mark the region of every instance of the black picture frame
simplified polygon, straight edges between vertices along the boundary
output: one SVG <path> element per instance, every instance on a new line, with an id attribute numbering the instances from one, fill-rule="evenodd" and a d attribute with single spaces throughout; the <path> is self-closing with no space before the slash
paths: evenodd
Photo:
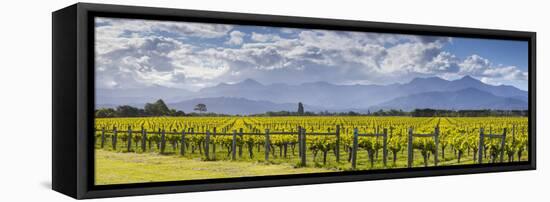
<path id="1" fill-rule="evenodd" d="M 536 32 L 529 32 L 436 26 L 390 23 L 280 16 L 175 9 L 80 3 L 52 12 L 52 66 L 53 82 L 52 161 L 52 189 L 78 199 L 138 195 L 188 192 L 312 184 L 418 177 L 528 170 L 536 170 Z M 307 174 L 200 180 L 95 186 L 93 182 L 94 172 L 93 134 L 94 114 L 94 23 L 92 19 L 97 16 L 181 21 L 208 22 L 249 25 L 275 26 L 392 33 L 498 39 L 529 41 L 528 63 L 529 79 L 528 85 L 529 117 L 529 158 L 528 162 L 506 163 L 494 163 L 475 165 L 464 165 L 437 167 L 392 169 L 388 170 L 357 171 L 317 174 Z"/>

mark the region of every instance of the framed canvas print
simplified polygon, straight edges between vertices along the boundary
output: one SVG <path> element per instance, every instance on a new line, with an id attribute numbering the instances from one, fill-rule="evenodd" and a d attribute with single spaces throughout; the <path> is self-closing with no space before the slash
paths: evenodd
<path id="1" fill-rule="evenodd" d="M 292 185 L 525 170 L 536 169 L 535 126 L 535 32 L 527 32 L 355 21 L 187 10 L 78 3 L 53 13 L 53 189 L 76 198 L 88 198 Z"/>

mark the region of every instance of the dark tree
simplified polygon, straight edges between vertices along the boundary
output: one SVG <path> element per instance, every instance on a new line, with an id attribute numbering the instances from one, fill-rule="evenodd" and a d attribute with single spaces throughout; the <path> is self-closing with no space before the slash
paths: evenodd
<path id="1" fill-rule="evenodd" d="M 102 108 L 95 110 L 95 116 L 98 118 L 123 117 L 134 117 L 157 116 L 184 116 L 188 115 L 182 111 L 174 109 L 169 109 L 162 99 L 161 101 L 160 99 L 153 103 L 147 103 L 144 109 L 134 107 L 127 105 L 122 105 L 115 108 L 117 109 L 107 108 Z"/>
<path id="2" fill-rule="evenodd" d="M 298 103 L 298 107 L 297 114 L 300 115 L 304 115 L 304 108 L 302 103 L 300 102 Z"/>
<path id="3" fill-rule="evenodd" d="M 147 103 L 145 106 L 145 112 L 147 115 L 156 116 L 166 116 L 170 115 L 170 110 L 166 105 L 162 99 L 158 99 L 155 103 Z"/>
<path id="4" fill-rule="evenodd" d="M 207 108 L 205 104 L 201 103 L 197 104 L 194 109 L 194 110 L 199 112 L 202 113 L 207 111 Z"/>
<path id="5" fill-rule="evenodd" d="M 119 117 L 133 117 L 140 116 L 139 112 L 141 111 L 138 108 L 127 105 L 121 105 L 123 106 L 118 106 L 116 110 L 116 116 Z"/>
<path id="6" fill-rule="evenodd" d="M 142 117 L 144 116 L 148 116 L 147 115 L 144 109 L 140 108 L 138 114 L 139 112 L 139 116 L 143 116 Z"/>
<path id="7" fill-rule="evenodd" d="M 95 116 L 98 118 L 106 118 L 115 117 L 116 115 L 115 110 L 111 108 L 101 108 L 97 110 L 96 109 Z"/>
<path id="8" fill-rule="evenodd" d="M 279 111 L 275 112 L 273 111 L 269 111 L 265 113 L 265 115 L 270 116 L 289 116 L 293 115 L 294 112 L 284 111 Z"/>
<path id="9" fill-rule="evenodd" d="M 183 112 L 185 111 L 182 111 L 178 110 L 174 112 L 173 115 L 174 116 L 183 116 L 187 115 Z"/>

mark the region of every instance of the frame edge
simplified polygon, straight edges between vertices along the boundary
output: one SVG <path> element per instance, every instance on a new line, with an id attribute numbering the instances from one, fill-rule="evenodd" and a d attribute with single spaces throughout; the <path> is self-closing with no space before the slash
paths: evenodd
<path id="1" fill-rule="evenodd" d="M 78 19 L 76 46 L 77 70 L 75 75 L 78 79 L 76 83 L 78 95 L 76 96 L 77 105 L 74 109 L 79 110 L 76 114 L 78 121 L 75 125 L 78 136 L 75 144 L 78 155 L 76 162 L 78 172 L 76 181 L 77 191 L 76 196 L 71 196 L 79 199 L 156 194 L 181 193 L 188 192 L 269 187 L 299 185 L 326 183 L 336 183 L 371 180 L 396 179 L 419 177 L 432 177 L 463 174 L 471 174 L 495 172 L 530 170 L 536 170 L 536 144 L 535 137 L 536 131 L 536 115 L 535 106 L 536 100 L 535 79 L 536 59 L 535 55 L 536 49 L 536 32 L 527 32 L 455 27 L 376 22 L 330 19 L 312 18 L 288 16 L 264 15 L 223 12 L 203 11 L 163 8 L 125 6 L 102 4 L 78 3 L 76 7 Z M 367 176 L 357 175 L 336 178 L 332 177 L 287 179 L 205 184 L 197 185 L 181 185 L 157 187 L 115 189 L 103 190 L 91 190 L 88 184 L 88 174 L 94 170 L 87 170 L 89 150 L 87 130 L 89 118 L 87 102 L 89 90 L 92 86 L 88 86 L 89 72 L 94 73 L 88 67 L 89 56 L 87 43 L 89 39 L 86 33 L 89 26 L 87 22 L 88 13 L 92 11 L 121 12 L 131 12 L 136 13 L 145 12 L 149 15 L 169 15 L 176 16 L 182 13 L 189 15 L 201 13 L 201 17 L 219 15 L 220 18 L 229 19 L 245 18 L 252 16 L 261 16 L 257 21 L 266 21 L 271 18 L 277 21 L 290 21 L 297 24 L 309 22 L 323 24 L 344 23 L 340 26 L 368 26 L 383 27 L 398 30 L 409 29 L 413 31 L 426 32 L 432 30 L 438 30 L 434 33 L 445 32 L 460 32 L 475 35 L 489 36 L 494 35 L 525 38 L 529 38 L 531 51 L 529 73 L 531 89 L 529 93 L 531 97 L 530 102 L 532 104 L 529 127 L 534 127 L 531 131 L 530 141 L 530 165 L 510 166 L 502 166 L 486 168 L 477 168 L 473 170 L 468 170 L 457 168 L 439 171 L 434 173 L 428 170 L 375 174 Z"/>
<path id="2" fill-rule="evenodd" d="M 52 13 L 52 189 L 56 191 L 74 198 L 77 198 L 77 180 L 76 153 L 77 145 L 75 132 L 76 130 L 76 94 L 74 86 L 76 85 L 77 81 L 74 75 L 77 63 L 75 54 L 77 49 L 76 42 L 76 16 L 77 10 L 76 5 L 72 5 Z"/>

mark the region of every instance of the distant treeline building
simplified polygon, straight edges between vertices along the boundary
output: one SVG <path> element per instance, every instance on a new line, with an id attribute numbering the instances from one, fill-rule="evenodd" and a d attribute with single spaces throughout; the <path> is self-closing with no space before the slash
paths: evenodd
<path id="1" fill-rule="evenodd" d="M 449 110 L 427 109 L 416 109 L 411 112 L 411 116 L 416 117 L 477 117 L 500 116 L 528 116 L 528 110 L 491 110 L 487 109 L 481 110 Z"/>

